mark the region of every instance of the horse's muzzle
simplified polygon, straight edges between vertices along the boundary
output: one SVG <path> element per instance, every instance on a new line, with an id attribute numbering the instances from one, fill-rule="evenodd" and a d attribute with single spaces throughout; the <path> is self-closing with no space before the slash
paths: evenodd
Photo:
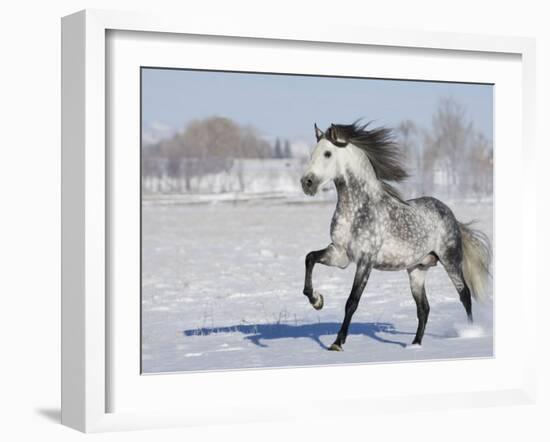
<path id="1" fill-rule="evenodd" d="M 314 175 L 312 174 L 306 174 L 301 178 L 301 182 L 302 188 L 305 194 L 312 196 L 316 193 L 318 185 L 318 181 Z"/>

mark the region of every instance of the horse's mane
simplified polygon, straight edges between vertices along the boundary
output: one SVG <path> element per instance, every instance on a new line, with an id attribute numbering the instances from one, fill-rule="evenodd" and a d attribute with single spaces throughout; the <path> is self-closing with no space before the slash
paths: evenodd
<path id="1" fill-rule="evenodd" d="M 402 163 L 402 154 L 397 144 L 392 130 L 385 127 L 380 127 L 372 129 L 368 129 L 371 123 L 360 124 L 358 121 L 348 125 L 340 124 L 332 124 L 326 131 L 324 135 L 329 141 L 338 146 L 342 147 L 350 143 L 363 151 L 367 156 L 375 172 L 377 178 L 382 184 L 383 189 L 393 197 L 403 201 L 397 189 L 390 185 L 388 181 L 398 182 L 403 180 L 409 176 Z"/>

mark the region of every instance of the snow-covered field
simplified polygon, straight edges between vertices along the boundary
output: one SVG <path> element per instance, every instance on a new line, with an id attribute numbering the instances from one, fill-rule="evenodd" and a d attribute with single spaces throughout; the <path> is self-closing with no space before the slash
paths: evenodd
<path id="1" fill-rule="evenodd" d="M 143 202 L 142 281 L 142 366 L 145 373 L 261 367 L 272 367 L 478 357 L 493 356 L 493 305 L 474 303 L 474 326 L 467 326 L 465 312 L 454 289 L 441 266 L 431 269 L 427 281 L 427 293 L 431 309 L 422 348 L 406 347 L 413 339 L 417 324 L 415 304 L 410 293 L 406 272 L 373 272 L 352 323 L 344 352 L 327 352 L 341 324 L 345 303 L 352 283 L 354 267 L 343 270 L 317 265 L 314 272 L 314 287 L 324 294 L 325 304 L 321 311 L 315 311 L 302 294 L 305 256 L 307 252 L 325 247 L 329 242 L 329 226 L 334 207 L 334 202 L 309 200 L 306 204 L 299 200 L 244 200 L 236 203 L 226 202 L 191 204 L 186 201 L 156 199 Z M 461 221 L 479 220 L 477 226 L 492 238 L 492 201 L 447 202 Z"/>

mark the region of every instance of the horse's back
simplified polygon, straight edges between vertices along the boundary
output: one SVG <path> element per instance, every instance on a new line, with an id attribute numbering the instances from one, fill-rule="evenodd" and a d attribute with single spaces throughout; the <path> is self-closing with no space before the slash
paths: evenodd
<path id="1" fill-rule="evenodd" d="M 417 208 L 417 209 L 437 216 L 442 219 L 453 219 L 456 223 L 456 219 L 451 209 L 444 203 L 438 199 L 434 197 L 426 196 L 408 200 L 407 203 L 411 206 Z"/>

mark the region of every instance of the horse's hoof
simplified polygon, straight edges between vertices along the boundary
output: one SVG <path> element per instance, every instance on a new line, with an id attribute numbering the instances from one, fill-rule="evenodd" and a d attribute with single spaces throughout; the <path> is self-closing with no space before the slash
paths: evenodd
<path id="1" fill-rule="evenodd" d="M 322 295 L 317 293 L 316 292 L 317 297 L 315 301 L 312 304 L 313 308 L 317 310 L 321 310 L 323 308 L 324 304 L 324 299 Z"/>
<path id="2" fill-rule="evenodd" d="M 343 348 L 339 345 L 335 343 L 333 343 L 329 348 L 328 350 L 331 351 L 343 351 Z"/>

